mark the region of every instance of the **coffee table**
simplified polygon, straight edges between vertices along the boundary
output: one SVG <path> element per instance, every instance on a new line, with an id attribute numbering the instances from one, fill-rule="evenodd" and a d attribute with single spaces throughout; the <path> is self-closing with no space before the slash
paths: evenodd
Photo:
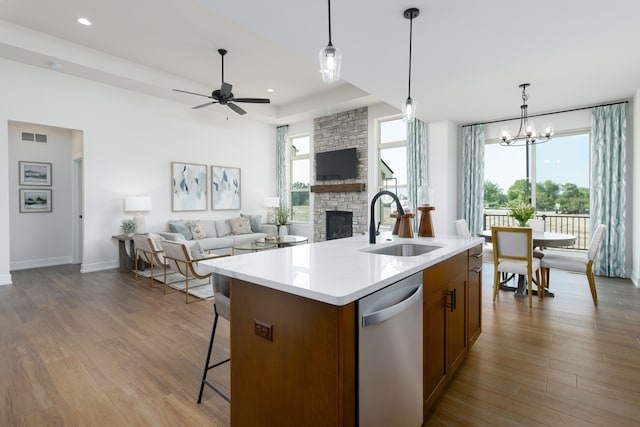
<path id="1" fill-rule="evenodd" d="M 256 244 L 263 245 L 277 245 L 277 247 L 291 246 L 303 243 L 308 243 L 308 238 L 304 236 L 290 235 L 280 236 L 276 237 L 272 240 L 265 237 L 256 240 Z"/>
<path id="2" fill-rule="evenodd" d="M 275 242 L 271 243 L 272 242 L 264 242 L 264 237 L 262 242 L 256 241 L 240 243 L 234 245 L 232 249 L 234 256 L 236 250 L 255 252 L 270 249 L 274 249 L 278 247 Z"/>

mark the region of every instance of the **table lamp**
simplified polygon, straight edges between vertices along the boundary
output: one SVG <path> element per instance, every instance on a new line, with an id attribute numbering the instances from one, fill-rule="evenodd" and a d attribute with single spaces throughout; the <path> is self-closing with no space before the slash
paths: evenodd
<path id="1" fill-rule="evenodd" d="M 270 223 L 275 223 L 276 210 L 280 205 L 280 201 L 279 197 L 265 197 L 263 203 L 264 207 L 270 208 L 268 217 L 267 222 Z"/>
<path id="2" fill-rule="evenodd" d="M 125 202 L 124 211 L 129 212 L 135 212 L 137 216 L 133 217 L 136 222 L 136 233 L 147 233 L 146 222 L 142 212 L 149 211 L 153 208 L 152 207 L 151 198 L 147 196 L 132 196 L 125 198 Z"/>

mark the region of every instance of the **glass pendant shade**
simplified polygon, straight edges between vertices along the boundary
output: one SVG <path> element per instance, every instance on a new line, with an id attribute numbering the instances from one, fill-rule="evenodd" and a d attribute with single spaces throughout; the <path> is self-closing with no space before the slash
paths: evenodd
<path id="1" fill-rule="evenodd" d="M 426 182 L 419 187 L 418 192 L 418 202 L 420 206 L 433 206 L 434 193 L 433 188 Z"/>
<path id="2" fill-rule="evenodd" d="M 339 80 L 342 56 L 341 49 L 338 48 L 329 43 L 326 47 L 320 50 L 319 55 L 320 69 L 323 81 L 326 83 L 332 83 Z"/>
<path id="3" fill-rule="evenodd" d="M 412 122 L 415 118 L 415 114 L 416 104 L 409 96 L 405 101 L 402 106 L 402 112 L 403 120 L 406 122 Z"/>

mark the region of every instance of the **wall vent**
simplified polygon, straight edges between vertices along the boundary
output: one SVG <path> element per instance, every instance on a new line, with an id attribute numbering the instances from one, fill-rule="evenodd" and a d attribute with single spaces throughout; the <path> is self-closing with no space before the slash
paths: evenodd
<path id="1" fill-rule="evenodd" d="M 22 132 L 21 137 L 22 141 L 29 142 L 47 143 L 47 135 L 45 134 L 41 134 L 26 132 Z"/>

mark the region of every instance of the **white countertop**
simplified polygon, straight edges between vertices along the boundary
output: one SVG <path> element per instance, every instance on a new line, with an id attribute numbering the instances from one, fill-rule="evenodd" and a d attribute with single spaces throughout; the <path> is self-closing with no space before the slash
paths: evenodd
<path id="1" fill-rule="evenodd" d="M 292 294 L 339 306 L 348 304 L 439 262 L 479 244 L 483 243 L 484 239 L 476 237 L 462 238 L 456 236 L 400 238 L 389 233 L 381 233 L 376 244 L 370 244 L 366 235 L 268 250 L 200 262 L 204 270 L 247 281 Z M 363 251 L 393 245 L 398 243 L 411 243 L 441 245 L 441 248 L 422 255 L 407 257 L 392 256 L 368 253 Z"/>

